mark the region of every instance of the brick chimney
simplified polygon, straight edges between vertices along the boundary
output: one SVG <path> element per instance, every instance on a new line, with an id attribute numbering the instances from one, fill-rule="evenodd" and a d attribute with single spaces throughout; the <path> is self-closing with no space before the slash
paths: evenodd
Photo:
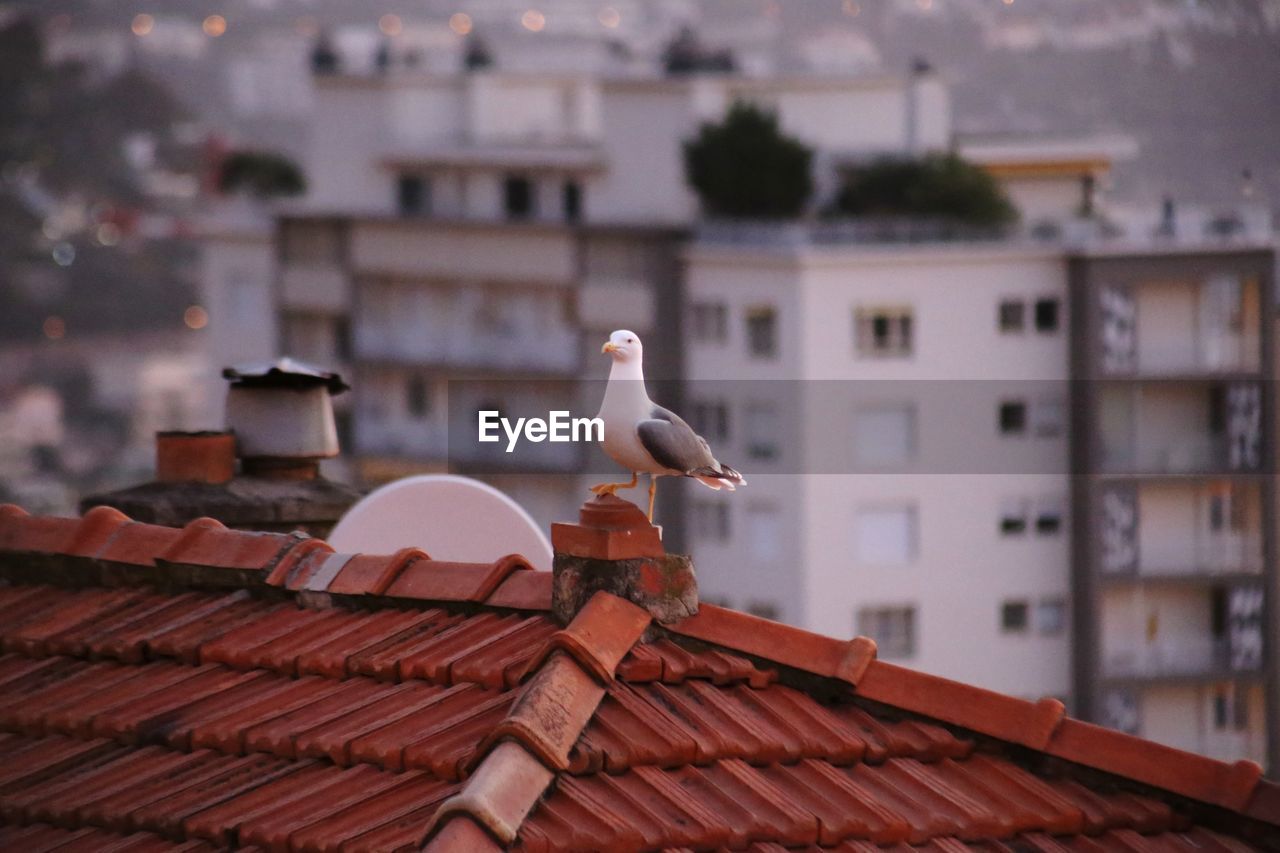
<path id="1" fill-rule="evenodd" d="M 612 494 L 593 498 L 582 505 L 578 524 L 558 523 L 552 525 L 551 538 L 554 553 L 552 606 L 555 617 L 566 625 L 597 591 L 603 590 L 631 601 L 649 611 L 660 624 L 671 624 L 698 613 L 698 590 L 692 563 L 688 556 L 667 554 L 662 543 L 661 528 L 652 525 L 639 507 Z"/>
<path id="2" fill-rule="evenodd" d="M 319 461 L 339 454 L 331 397 L 349 388 L 339 376 L 287 358 L 272 363 L 224 370 L 223 376 L 231 381 L 227 401 L 227 430 L 217 431 L 156 433 L 156 481 L 83 499 L 80 512 L 103 505 L 112 507 L 139 521 L 180 527 L 201 516 L 213 517 L 232 528 L 273 532 L 301 531 L 323 538 L 360 495 L 355 489 L 320 477 Z"/>

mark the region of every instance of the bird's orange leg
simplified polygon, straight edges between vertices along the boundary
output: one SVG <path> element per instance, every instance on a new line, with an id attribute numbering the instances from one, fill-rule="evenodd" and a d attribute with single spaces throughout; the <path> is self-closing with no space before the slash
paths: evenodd
<path id="1" fill-rule="evenodd" d="M 649 494 L 648 519 L 651 524 L 653 520 L 654 504 L 656 493 L 656 477 L 651 475 L 650 479 Z"/>
<path id="2" fill-rule="evenodd" d="M 634 488 L 638 483 L 638 472 L 633 472 L 633 476 L 629 482 L 617 483 L 603 483 L 590 487 L 590 491 L 598 496 L 609 495 L 613 495 L 619 488 Z"/>

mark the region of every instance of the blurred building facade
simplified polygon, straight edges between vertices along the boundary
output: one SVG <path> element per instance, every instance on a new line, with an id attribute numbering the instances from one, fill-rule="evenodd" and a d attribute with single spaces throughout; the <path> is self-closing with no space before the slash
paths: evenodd
<path id="1" fill-rule="evenodd" d="M 584 495 L 583 455 L 571 446 L 546 445 L 536 464 L 504 469 L 501 453 L 461 459 L 448 432 L 473 430 L 477 408 L 589 409 L 565 381 L 606 376 L 598 345 L 611 328 L 630 327 L 646 338 L 646 375 L 669 380 L 660 402 L 686 414 L 727 461 L 747 472 L 751 487 L 729 499 L 695 487 L 666 488 L 660 508 L 670 544 L 693 552 L 707 597 L 826 633 L 873 635 L 884 657 L 1005 692 L 1062 696 L 1084 717 L 1223 758 L 1275 759 L 1280 698 L 1274 696 L 1276 615 L 1261 581 L 1275 588 L 1271 428 L 1261 429 L 1249 473 L 1226 467 L 1228 400 L 1252 400 L 1261 424 L 1272 424 L 1270 310 L 1269 223 L 1252 212 L 1227 222 L 1214 210 L 1144 217 L 1100 197 L 1111 162 L 1134 153 L 1126 140 L 957 140 L 945 85 L 928 71 L 905 78 L 746 78 L 732 75 L 607 79 L 581 74 L 512 75 L 490 69 L 443 75 L 402 68 L 316 75 L 307 198 L 267 221 L 210 232 L 204 283 L 218 357 L 247 356 L 243 343 L 330 366 L 351 377 L 355 391 L 338 420 L 358 478 L 369 484 L 444 467 L 483 475 L 542 520 L 569 517 Z M 817 196 L 830 196 L 842 169 L 872 157 L 956 148 L 997 176 L 1023 211 L 1024 226 L 998 240 L 946 240 L 922 222 L 879 227 L 812 221 L 786 225 L 703 222 L 683 176 L 682 142 L 741 98 L 773 110 L 786 131 L 814 147 Z M 1116 391 L 1095 350 L 1106 325 L 1090 300 L 1113 291 L 1112 271 L 1123 271 L 1140 353 L 1191 347 L 1203 362 L 1133 368 Z M 1099 549 L 1119 536 L 1100 515 L 1126 499 L 1135 547 L 1149 555 L 1112 572 Z M 1246 627 L 1265 651 L 1237 657 L 1229 638 Z M 1148 467 L 1116 470 L 1119 448 Z"/>

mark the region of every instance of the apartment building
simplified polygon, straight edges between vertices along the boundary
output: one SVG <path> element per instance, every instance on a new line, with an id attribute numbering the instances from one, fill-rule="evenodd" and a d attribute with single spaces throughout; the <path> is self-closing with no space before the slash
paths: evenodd
<path id="1" fill-rule="evenodd" d="M 1140 222 L 1129 231 L 1066 246 L 1061 240 L 1011 239 L 995 243 L 892 245 L 818 227 L 735 234 L 731 228 L 706 228 L 686 252 L 690 324 L 685 328 L 689 410 L 728 460 L 749 474 L 750 488 L 729 497 L 691 490 L 691 546 L 708 596 L 825 632 L 863 633 L 877 638 L 881 656 L 999 690 L 1059 696 L 1089 719 L 1209 755 L 1275 762 L 1277 731 L 1273 622 L 1274 552 L 1272 266 L 1265 228 L 1252 239 L 1206 240 L 1203 232 L 1156 237 Z"/>
<path id="2" fill-rule="evenodd" d="M 1272 323 L 1274 253 L 1261 247 L 1245 245 L 1187 251 L 1163 246 L 1144 253 L 1096 252 L 1072 258 L 1070 272 L 1074 329 L 1071 345 L 1073 494 L 1076 522 L 1073 566 L 1075 659 L 1073 682 L 1079 708 L 1105 724 L 1212 755 L 1276 759 L 1277 711 L 1275 645 L 1275 354 Z"/>
<path id="3" fill-rule="evenodd" d="M 317 73 L 307 196 L 256 228 L 227 228 L 209 242 L 205 285 L 218 357 L 232 361 L 248 328 L 253 344 L 339 368 L 356 388 L 337 413 L 356 479 L 371 485 L 420 471 L 473 473 L 509 493 L 542 522 L 568 518 L 607 466 L 569 445 L 537 445 L 512 458 L 471 443 L 477 409 L 594 412 L 600 387 L 575 382 L 607 375 L 598 345 L 611 328 L 630 327 L 646 338 L 646 371 L 655 400 L 685 414 L 751 485 L 732 495 L 665 485 L 658 509 L 669 547 L 694 553 L 705 597 L 829 634 L 875 636 L 882 657 L 1005 692 L 1062 697 L 1087 717 L 1224 758 L 1269 758 L 1277 747 L 1273 603 L 1271 431 L 1262 430 L 1257 468 L 1219 470 L 1228 408 L 1252 400 L 1261 423 L 1271 424 L 1270 353 L 1266 217 L 1225 226 L 1215 214 L 1144 218 L 1109 205 L 1106 229 L 1093 219 L 1111 162 L 1133 152 L 1125 140 L 954 140 L 946 89 L 931 73 L 907 78 L 608 77 L 487 71 L 447 75 L 393 68 L 355 74 Z M 818 198 L 828 197 L 842 168 L 879 154 L 956 148 L 997 175 L 1024 211 L 1024 231 L 997 242 L 944 241 L 926 228 L 867 229 L 848 224 L 746 225 L 702 222 L 682 174 L 681 142 L 740 98 L 774 109 L 786 131 L 814 146 Z M 1118 536 L 1099 519 L 1119 494 L 1143 558 L 1111 572 L 1096 549 Z M 1088 345 L 1119 328 L 1139 329 L 1135 365 L 1111 376 Z M 1202 367 L 1147 375 L 1181 345 L 1208 354 Z M 1128 327 L 1098 315 L 1090 298 L 1114 307 L 1116 284 L 1129 298 Z M 1259 655 L 1235 656 L 1261 632 Z M 1205 464 L 1160 471 L 1185 456 Z"/>
<path id="4" fill-rule="evenodd" d="M 592 412 L 598 401 L 569 381 L 607 376 L 598 343 L 614 328 L 629 327 L 646 336 L 646 375 L 661 383 L 663 404 L 682 409 L 684 298 L 680 252 L 697 217 L 697 201 L 684 183 L 681 145 L 703 121 L 718 120 L 735 100 L 747 99 L 775 110 L 788 129 L 820 150 L 820 179 L 831 185 L 840 162 L 877 153 L 943 147 L 951 131 L 947 92 L 936 76 L 858 78 L 628 77 L 481 70 L 447 75 L 393 66 L 341 74 L 327 67 L 314 74 L 314 117 L 306 162 L 308 195 L 254 227 L 242 214 L 208 232 L 205 282 L 215 357 L 234 361 L 243 335 L 252 339 L 249 349 L 271 348 L 338 368 L 353 379 L 354 392 L 337 414 L 359 480 L 371 485 L 416 472 L 450 470 L 475 474 L 506 490 L 543 522 L 570 516 L 584 494 L 583 465 L 601 471 L 576 448 L 546 444 L 511 458 L 460 439 L 473 433 L 476 409 L 564 408 Z M 682 491 L 673 488 L 658 507 L 673 547 L 682 542 Z"/>

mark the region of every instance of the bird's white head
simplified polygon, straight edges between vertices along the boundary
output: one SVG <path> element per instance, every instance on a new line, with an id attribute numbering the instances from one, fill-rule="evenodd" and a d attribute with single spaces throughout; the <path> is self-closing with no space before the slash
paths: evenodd
<path id="1" fill-rule="evenodd" d="M 639 363 L 643 353 L 641 341 L 635 333 L 628 330 L 619 330 L 612 333 L 609 340 L 604 344 L 601 351 L 611 356 L 615 362 L 628 363 L 634 362 Z"/>

